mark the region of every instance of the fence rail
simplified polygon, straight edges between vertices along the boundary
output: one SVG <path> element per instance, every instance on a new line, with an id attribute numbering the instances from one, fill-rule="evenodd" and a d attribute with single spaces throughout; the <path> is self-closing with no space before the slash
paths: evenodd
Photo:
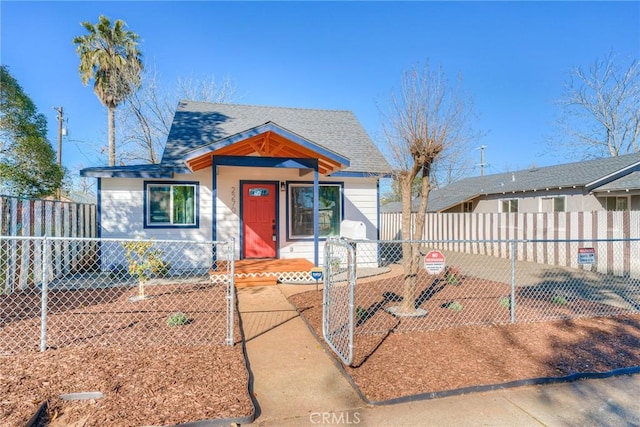
<path id="1" fill-rule="evenodd" d="M 44 236 L 62 238 L 96 238 L 97 232 L 96 205 L 64 202 L 49 200 L 31 200 L 5 196 L 0 196 L 0 236 L 8 236 L 37 237 Z M 19 288 L 25 288 L 35 275 L 41 274 L 37 263 L 31 262 L 40 258 L 41 247 L 28 240 L 19 241 L 13 240 L 11 250 L 4 251 L 12 271 L 5 272 L 4 280 L 9 280 Z M 58 240 L 56 244 L 50 248 L 50 255 L 56 261 L 52 267 L 53 274 L 77 272 L 86 268 L 85 262 L 93 262 L 91 256 L 97 254 L 95 246 L 87 243 L 70 245 L 70 241 Z"/>
<path id="2" fill-rule="evenodd" d="M 54 237 L 0 236 L 0 354 L 75 346 L 128 346 L 234 344 L 234 315 L 235 305 L 233 267 L 233 241 L 223 242 L 70 238 Z M 58 268 L 57 253 L 82 254 L 77 263 L 84 267 L 78 270 Z M 20 265 L 31 265 L 28 276 L 24 280 Z M 13 262 L 24 257 L 29 259 L 27 263 Z"/>
<path id="3" fill-rule="evenodd" d="M 567 240 L 579 241 L 588 240 L 597 240 L 602 242 L 598 247 L 598 271 L 602 273 L 617 273 L 628 272 L 640 278 L 640 256 L 634 255 L 640 253 L 640 211 L 609 212 L 605 211 L 587 212 L 523 213 L 429 213 L 425 215 L 425 230 L 423 236 L 416 236 L 415 239 L 447 241 L 438 247 L 444 249 L 473 254 L 479 254 L 506 258 L 510 258 L 510 251 L 506 242 L 512 240 L 527 241 L 517 253 L 517 260 L 553 265 L 577 267 L 576 258 L 566 256 L 570 253 L 553 244 L 554 241 Z M 397 240 L 401 238 L 401 214 L 397 213 L 381 213 L 380 230 L 381 240 Z M 412 214 L 413 225 L 418 214 Z"/>
<path id="4" fill-rule="evenodd" d="M 536 322 L 583 317 L 611 316 L 640 313 L 640 277 L 631 274 L 630 264 L 620 263 L 621 270 L 600 269 L 600 254 L 607 251 L 606 260 L 623 257 L 627 248 L 640 244 L 640 239 L 528 240 L 447 240 L 383 241 L 328 239 L 324 252 L 333 268 L 325 267 L 325 276 L 323 329 L 332 349 L 348 364 L 357 363 L 390 332 L 426 331 L 462 326 Z M 563 265 L 525 261 L 520 253 L 543 244 L 553 247 L 548 250 L 567 262 Z M 459 250 L 463 247 L 485 246 L 501 248 L 502 252 L 469 253 Z M 409 258 L 410 250 L 420 255 Z"/>

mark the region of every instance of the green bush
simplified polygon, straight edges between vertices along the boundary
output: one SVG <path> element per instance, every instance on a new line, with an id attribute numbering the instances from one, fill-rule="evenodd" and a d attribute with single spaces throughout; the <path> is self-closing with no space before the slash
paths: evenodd
<path id="1" fill-rule="evenodd" d="M 445 279 L 448 284 L 454 285 L 458 285 L 460 282 L 461 274 L 460 269 L 454 266 L 447 266 L 445 270 Z"/>
<path id="2" fill-rule="evenodd" d="M 553 304 L 562 305 L 566 305 L 568 302 L 566 298 L 564 296 L 560 295 L 555 295 L 551 297 L 551 301 Z"/>
<path id="3" fill-rule="evenodd" d="M 356 316 L 358 320 L 364 319 L 368 318 L 369 314 L 367 310 L 364 308 L 360 306 L 359 305 L 356 309 Z"/>
<path id="4" fill-rule="evenodd" d="M 463 310 L 463 305 L 457 301 L 453 301 L 446 304 L 446 308 L 451 310 L 454 311 L 458 312 Z"/>
<path id="5" fill-rule="evenodd" d="M 504 296 L 506 297 L 502 297 L 499 302 L 499 305 L 506 308 L 511 308 L 511 298 L 508 296 Z"/>
<path id="6" fill-rule="evenodd" d="M 181 312 L 177 312 L 172 314 L 168 317 L 166 322 L 168 326 L 172 327 L 176 326 L 180 326 L 189 324 L 191 321 L 185 314 Z"/>

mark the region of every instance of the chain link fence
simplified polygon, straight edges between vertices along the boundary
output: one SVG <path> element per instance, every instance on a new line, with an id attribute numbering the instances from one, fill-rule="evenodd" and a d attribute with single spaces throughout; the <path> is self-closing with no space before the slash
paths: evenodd
<path id="1" fill-rule="evenodd" d="M 427 331 L 461 326 L 535 322 L 584 317 L 613 316 L 640 312 L 640 272 L 636 272 L 630 263 L 614 264 L 617 268 L 611 268 L 610 259 L 622 258 L 624 252 L 640 247 L 640 239 L 539 241 L 378 241 L 328 240 L 325 250 L 326 259 L 323 327 L 327 338 L 335 341 L 336 351 L 345 362 L 361 344 L 370 346 L 391 332 Z M 470 245 L 498 247 L 509 253 L 508 258 L 455 250 Z M 544 249 L 556 255 L 552 257 L 540 257 L 544 262 L 520 261 L 519 252 Z M 600 255 L 607 252 L 607 265 L 601 265 Z M 334 270 L 332 264 L 340 267 Z"/>
<path id="2" fill-rule="evenodd" d="M 233 344 L 234 309 L 233 256 L 233 241 L 224 242 L 36 237 L 0 237 L 0 354 L 75 346 L 131 346 Z"/>

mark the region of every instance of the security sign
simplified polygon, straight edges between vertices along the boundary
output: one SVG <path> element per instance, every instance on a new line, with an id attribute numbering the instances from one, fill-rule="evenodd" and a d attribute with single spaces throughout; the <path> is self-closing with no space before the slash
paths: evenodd
<path id="1" fill-rule="evenodd" d="M 578 248 L 578 264 L 585 265 L 594 264 L 595 262 L 595 249 L 593 248 Z"/>
<path id="2" fill-rule="evenodd" d="M 428 252 L 424 259 L 424 266 L 427 272 L 432 275 L 437 275 L 443 272 L 445 267 L 445 257 L 443 253 L 436 250 Z"/>

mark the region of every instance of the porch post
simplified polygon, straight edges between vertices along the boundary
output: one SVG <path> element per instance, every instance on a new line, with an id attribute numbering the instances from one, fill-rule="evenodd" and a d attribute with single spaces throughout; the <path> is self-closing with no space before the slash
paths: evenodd
<path id="1" fill-rule="evenodd" d="M 315 165 L 314 172 L 313 201 L 313 213 L 314 235 L 314 265 L 317 267 L 319 264 L 319 176 L 317 164 Z"/>

